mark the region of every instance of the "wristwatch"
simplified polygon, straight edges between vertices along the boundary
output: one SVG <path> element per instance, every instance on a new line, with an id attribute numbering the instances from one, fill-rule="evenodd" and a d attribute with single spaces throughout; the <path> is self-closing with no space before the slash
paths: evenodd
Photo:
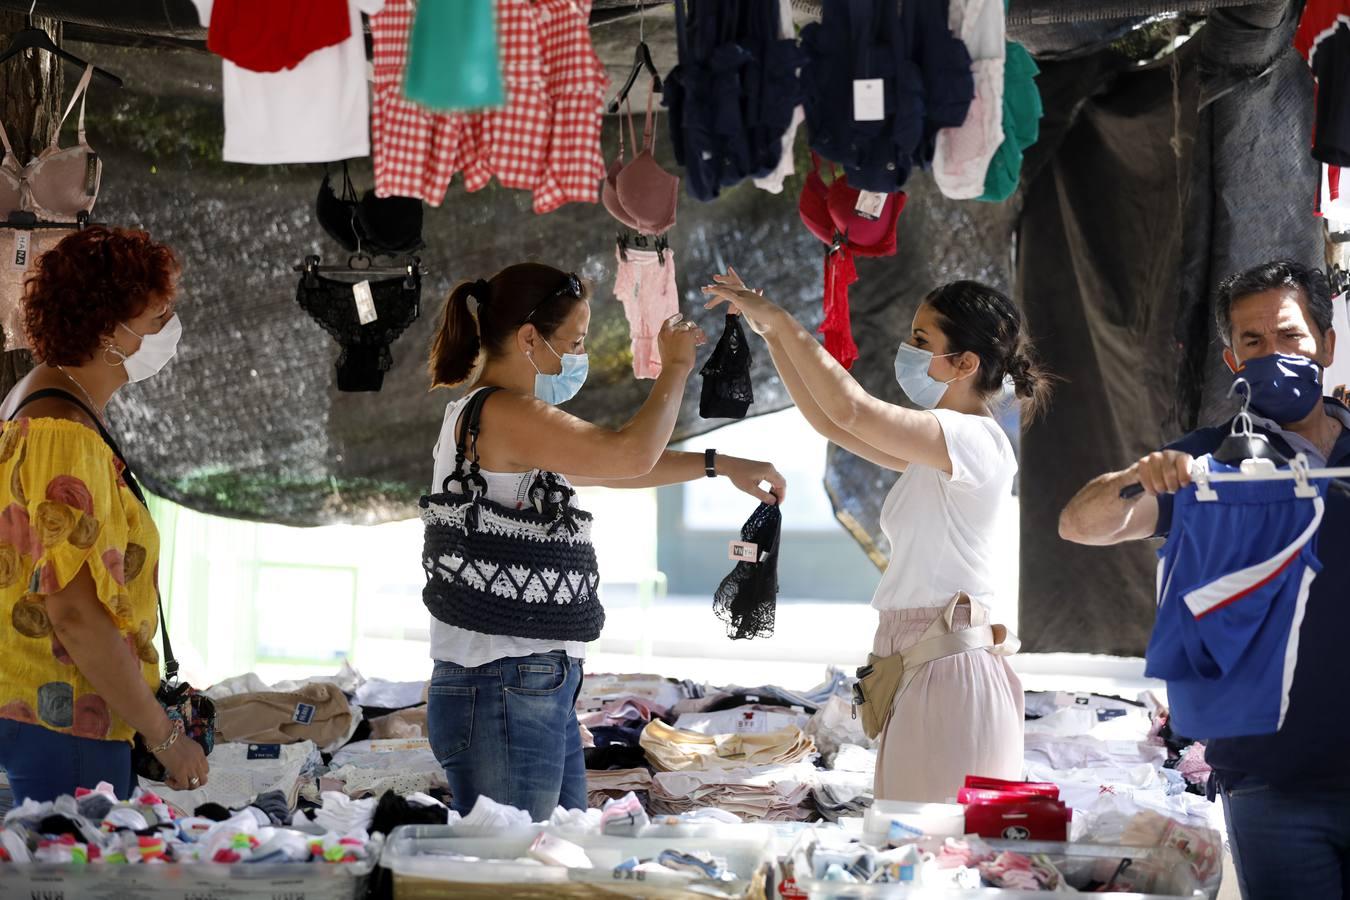
<path id="1" fill-rule="evenodd" d="M 705 471 L 706 477 L 711 478 L 717 477 L 716 464 L 716 457 L 717 451 L 714 449 L 707 449 L 705 452 Z"/>

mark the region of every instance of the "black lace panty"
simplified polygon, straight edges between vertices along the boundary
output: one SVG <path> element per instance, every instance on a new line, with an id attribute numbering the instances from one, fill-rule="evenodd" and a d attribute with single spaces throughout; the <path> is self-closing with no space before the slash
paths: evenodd
<path id="1" fill-rule="evenodd" d="M 336 364 L 338 389 L 347 392 L 380 391 L 384 375 L 393 365 L 390 345 L 419 317 L 421 280 L 418 275 L 372 280 L 369 284 L 377 318 L 366 324 L 361 324 L 352 282 L 333 279 L 307 272 L 301 277 L 297 290 L 297 303 L 336 340 L 342 349 Z"/>

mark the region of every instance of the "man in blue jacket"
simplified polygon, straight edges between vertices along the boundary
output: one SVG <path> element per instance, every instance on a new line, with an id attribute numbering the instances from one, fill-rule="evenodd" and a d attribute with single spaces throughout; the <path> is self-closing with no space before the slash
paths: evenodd
<path id="1" fill-rule="evenodd" d="M 1297 643 L 1297 655 L 1285 722 L 1275 734 L 1207 741 L 1206 758 L 1216 773 L 1210 787 L 1223 797 L 1238 878 L 1244 898 L 1350 898 L 1350 642 L 1350 499 L 1332 491 L 1317 538 L 1323 568 L 1312 583 Z M 1222 284 L 1215 306 L 1219 332 L 1225 342 L 1224 361 L 1251 384 L 1254 425 L 1287 458 L 1303 452 L 1313 468 L 1350 466 L 1350 410 L 1334 399 L 1322 396 L 1321 371 L 1332 362 L 1335 346 L 1329 285 L 1322 273 L 1294 262 L 1276 261 L 1242 272 Z M 1124 470 L 1102 475 L 1085 486 L 1061 512 L 1060 537 L 1082 544 L 1103 545 L 1169 535 L 1175 492 L 1190 483 L 1192 458 L 1215 451 L 1231 428 L 1228 424 L 1197 430 Z M 1143 496 L 1123 500 L 1120 490 L 1136 483 L 1144 488 Z"/>

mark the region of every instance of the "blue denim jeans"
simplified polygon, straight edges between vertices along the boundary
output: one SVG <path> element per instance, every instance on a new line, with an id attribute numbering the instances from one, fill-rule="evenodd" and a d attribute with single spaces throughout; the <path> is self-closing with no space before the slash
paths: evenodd
<path id="1" fill-rule="evenodd" d="M 1350 899 L 1350 786 L 1291 790 L 1276 788 L 1262 781 L 1248 777 L 1222 792 L 1233 857 L 1243 900 L 1284 900 L 1300 898 L 1323 900 Z"/>
<path id="2" fill-rule="evenodd" d="M 462 668 L 451 662 L 436 661 L 428 690 L 428 728 L 431 747 L 446 774 L 453 797 L 453 808 L 462 815 L 468 813 L 481 796 L 530 812 L 535 821 L 547 820 L 557 806 L 585 809 L 587 805 L 586 778 L 579 728 L 574 708 L 582 678 L 582 663 L 558 651 L 524 657 L 499 659 L 476 668 Z"/>
<path id="3" fill-rule="evenodd" d="M 0 718 L 0 768 L 6 769 L 15 805 L 30 799 L 40 802 L 52 801 L 62 794 L 73 794 L 77 787 L 93 788 L 101 781 L 110 782 L 119 798 L 128 799 L 132 786 L 131 743 L 78 737 L 53 731 L 41 726 Z"/>

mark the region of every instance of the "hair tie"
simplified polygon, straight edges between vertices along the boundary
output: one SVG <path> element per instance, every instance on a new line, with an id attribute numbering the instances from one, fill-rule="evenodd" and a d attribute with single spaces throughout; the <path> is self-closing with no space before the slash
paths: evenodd
<path id="1" fill-rule="evenodd" d="M 467 304 L 472 314 L 476 317 L 480 316 L 483 309 L 489 302 L 491 291 L 489 283 L 481 278 L 470 284 L 467 300 Z"/>

